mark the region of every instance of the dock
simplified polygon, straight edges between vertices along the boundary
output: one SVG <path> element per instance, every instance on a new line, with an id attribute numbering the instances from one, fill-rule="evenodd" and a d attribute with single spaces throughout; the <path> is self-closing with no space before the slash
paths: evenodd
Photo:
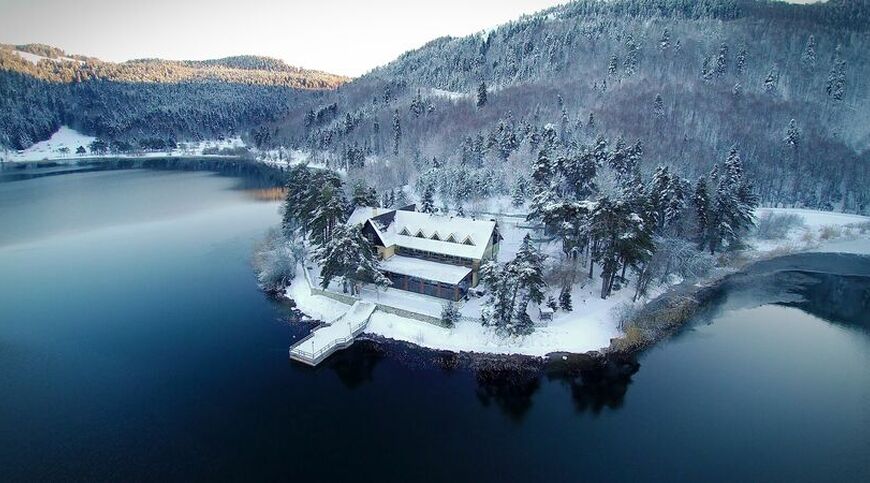
<path id="1" fill-rule="evenodd" d="M 374 303 L 363 301 L 357 301 L 343 314 L 331 322 L 326 322 L 318 326 L 307 336 L 299 341 L 290 348 L 289 353 L 291 359 L 311 366 L 315 366 L 337 351 L 344 349 L 352 345 L 356 337 L 363 332 L 376 308 Z"/>

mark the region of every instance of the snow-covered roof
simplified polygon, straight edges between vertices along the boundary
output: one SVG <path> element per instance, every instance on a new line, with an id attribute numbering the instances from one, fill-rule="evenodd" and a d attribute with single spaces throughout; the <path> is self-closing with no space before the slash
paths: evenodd
<path id="1" fill-rule="evenodd" d="M 423 279 L 455 285 L 465 278 L 471 271 L 469 267 L 458 266 L 409 257 L 395 255 L 380 263 L 380 268 L 384 271 Z"/>
<path id="2" fill-rule="evenodd" d="M 437 215 L 395 209 L 393 216 L 382 218 L 385 223 L 380 223 L 381 219 L 373 220 L 372 225 L 386 246 L 396 246 L 478 260 L 482 259 L 496 226 L 495 220 L 477 220 L 469 218 Z M 357 207 L 347 222 L 353 225 L 361 224 L 366 220 L 394 211 L 368 207 Z"/>
<path id="3" fill-rule="evenodd" d="M 369 219 L 395 210 L 390 209 L 371 207 L 356 207 L 346 222 L 348 226 L 356 226 L 362 224 Z"/>

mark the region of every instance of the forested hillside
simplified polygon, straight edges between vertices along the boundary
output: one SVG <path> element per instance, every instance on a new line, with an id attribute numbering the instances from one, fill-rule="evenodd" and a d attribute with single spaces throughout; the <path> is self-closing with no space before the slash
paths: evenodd
<path id="1" fill-rule="evenodd" d="M 467 37 L 438 39 L 332 92 L 294 108 L 286 120 L 272 124 L 271 143 L 301 146 L 386 188 L 421 178 L 435 180 L 446 201 L 458 204 L 457 190 L 470 199 L 510 193 L 513 187 L 531 176 L 533 161 L 537 161 L 549 125 L 557 135 L 546 147 L 554 159 L 574 157 L 603 141 L 612 147 L 620 141 L 640 148 L 641 170 L 647 175 L 663 164 L 694 180 L 723 161 L 734 145 L 740 150 L 749 178 L 762 203 L 867 212 L 870 198 L 870 110 L 868 99 L 870 4 L 861 0 L 835 0 L 814 6 L 744 0 L 705 1 L 665 0 L 582 0 L 525 17 L 496 29 Z"/>
<path id="2" fill-rule="evenodd" d="M 150 145 L 181 140 L 193 140 L 241 134 L 263 123 L 282 119 L 294 105 L 324 89 L 332 89 L 346 81 L 343 77 L 289 66 L 279 60 L 263 57 L 245 56 L 203 61 L 166 61 L 154 59 L 138 60 L 116 64 L 82 56 L 68 55 L 60 49 L 42 45 L 0 46 L 0 145 L 20 150 L 48 137 L 63 123 L 108 141 L 119 141 L 118 146 Z"/>

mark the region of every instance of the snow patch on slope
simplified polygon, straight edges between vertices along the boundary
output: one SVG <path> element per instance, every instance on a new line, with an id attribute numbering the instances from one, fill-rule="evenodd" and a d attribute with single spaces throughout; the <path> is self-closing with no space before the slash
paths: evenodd
<path id="1" fill-rule="evenodd" d="M 62 126 L 47 140 L 41 141 L 24 150 L 8 153 L 6 160 L 14 162 L 28 162 L 50 160 L 71 160 L 83 158 L 130 158 L 176 156 L 203 156 L 206 149 L 228 149 L 245 147 L 244 143 L 239 136 L 218 140 L 209 140 L 178 143 L 178 148 L 164 151 L 133 152 L 121 154 L 115 153 L 96 154 L 90 152 L 90 144 L 98 138 L 84 134 L 66 126 Z M 84 147 L 85 153 L 76 152 L 79 147 Z"/>

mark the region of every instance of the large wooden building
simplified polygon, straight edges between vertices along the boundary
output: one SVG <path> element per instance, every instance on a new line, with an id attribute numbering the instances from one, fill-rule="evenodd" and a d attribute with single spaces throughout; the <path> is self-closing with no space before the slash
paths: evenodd
<path id="1" fill-rule="evenodd" d="M 398 209 L 387 209 L 367 207 L 357 207 L 348 220 L 349 225 L 362 227 L 363 234 L 376 247 L 381 263 L 382 270 L 396 288 L 456 301 L 464 297 L 468 290 L 479 283 L 479 268 L 483 262 L 496 259 L 501 238 L 495 221 L 420 213 L 412 206 Z"/>

